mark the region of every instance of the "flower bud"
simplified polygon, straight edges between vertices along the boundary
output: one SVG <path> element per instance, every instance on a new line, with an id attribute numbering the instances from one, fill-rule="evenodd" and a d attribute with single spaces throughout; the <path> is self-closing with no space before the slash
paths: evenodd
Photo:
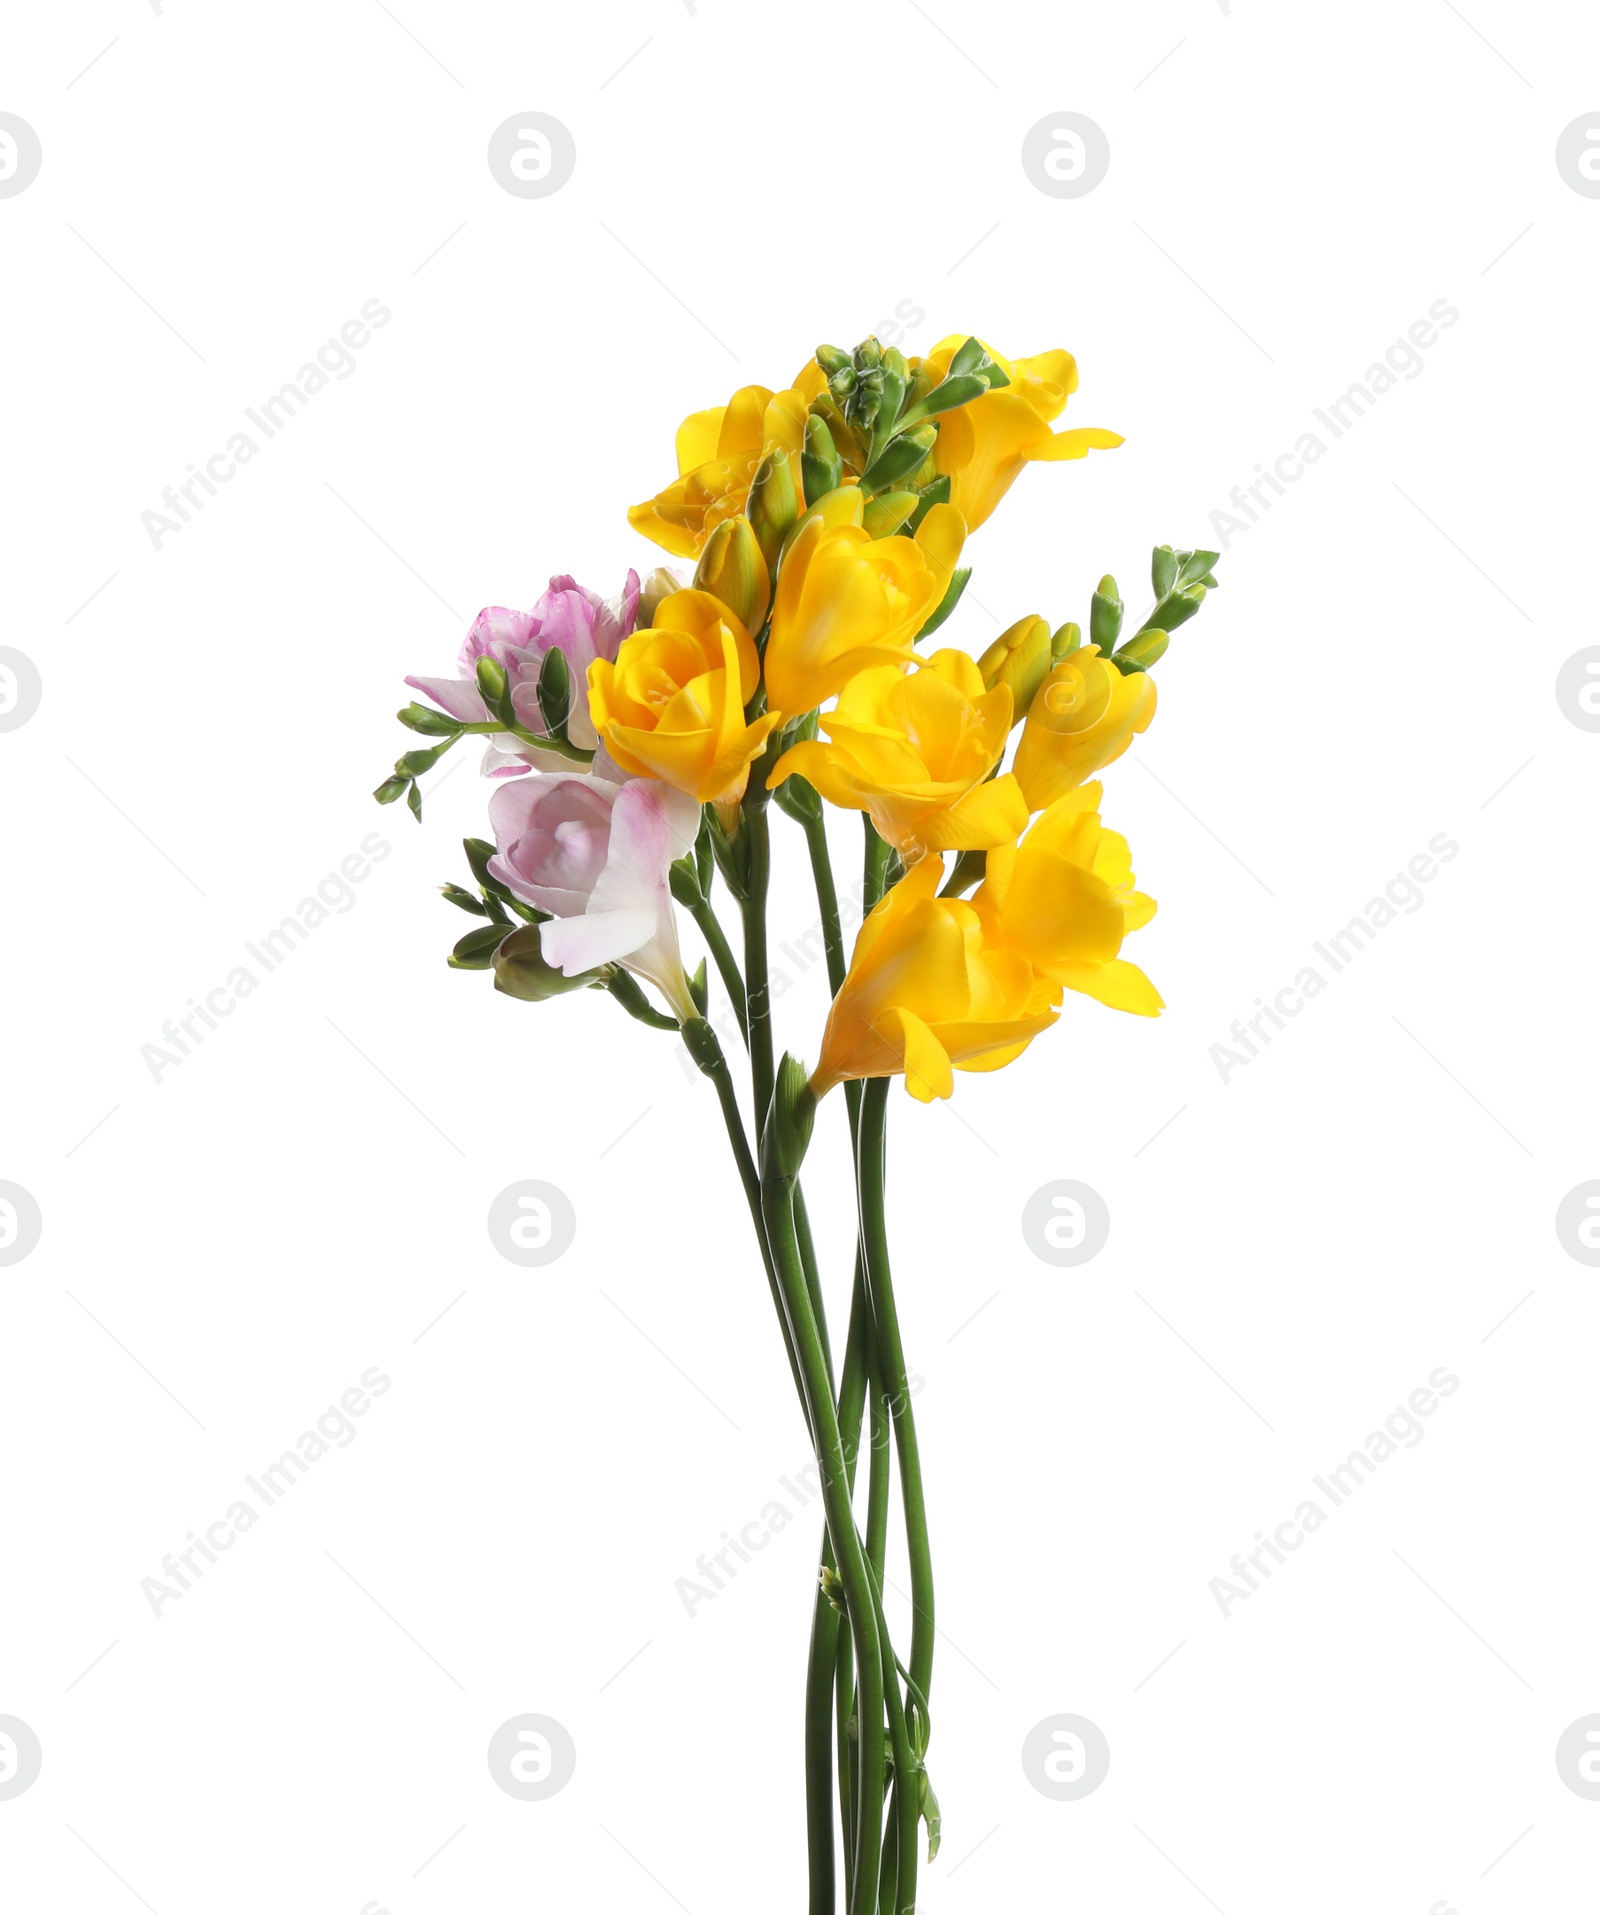
<path id="1" fill-rule="evenodd" d="M 853 363 L 849 353 L 839 348 L 829 345 L 821 345 L 816 350 L 815 357 L 818 365 L 830 378 L 837 373 L 851 367 Z"/>
<path id="2" fill-rule="evenodd" d="M 565 654 L 553 645 L 546 653 L 541 666 L 536 689 L 537 700 L 546 730 L 553 736 L 564 735 L 569 709 L 571 685 L 571 676 Z"/>
<path id="3" fill-rule="evenodd" d="M 541 954 L 538 925 L 528 925 L 513 931 L 500 942 L 489 959 L 495 974 L 495 988 L 502 993 L 526 1001 L 541 1001 L 589 986 L 597 974 L 590 973 L 570 978 L 544 960 Z"/>
<path id="4" fill-rule="evenodd" d="M 814 414 L 807 418 L 804 450 L 802 454 L 802 474 L 806 501 L 809 505 L 842 483 L 843 470 L 837 447 L 825 421 Z"/>
<path id="5" fill-rule="evenodd" d="M 763 1177 L 775 1175 L 789 1182 L 797 1175 L 811 1139 L 817 1099 L 809 1083 L 805 1067 L 786 1052 L 777 1070 L 770 1111 L 762 1141 Z"/>
<path id="6" fill-rule="evenodd" d="M 700 558 L 693 581 L 696 588 L 711 594 L 734 613 L 749 633 L 758 632 L 765 618 L 770 599 L 770 573 L 749 519 L 739 516 L 722 521 L 713 529 Z"/>
<path id="7" fill-rule="evenodd" d="M 986 687 L 992 690 L 996 685 L 1005 684 L 1012 692 L 1012 723 L 1020 723 L 1026 715 L 1033 698 L 1050 667 L 1051 659 L 1051 636 L 1046 620 L 1036 615 L 1028 615 L 1006 630 L 984 653 L 978 662 Z"/>
<path id="8" fill-rule="evenodd" d="M 1068 621 L 1056 630 L 1051 639 L 1051 660 L 1054 665 L 1077 650 L 1082 642 L 1081 628 L 1076 622 Z"/>
<path id="9" fill-rule="evenodd" d="M 937 429 L 930 425 L 922 425 L 893 439 L 878 455 L 862 476 L 861 485 L 866 492 L 875 492 L 890 489 L 914 475 L 926 461 L 937 437 Z"/>
<path id="10" fill-rule="evenodd" d="M 1146 628 L 1131 639 L 1113 655 L 1111 662 L 1126 672 L 1129 668 L 1146 669 L 1158 661 L 1168 648 L 1169 638 L 1167 633 L 1157 628 Z"/>
<path id="11" fill-rule="evenodd" d="M 636 629 L 652 626 L 660 602 L 675 592 L 684 588 L 686 581 L 669 567 L 656 567 L 641 584 Z"/>
<path id="12" fill-rule="evenodd" d="M 883 493 L 868 501 L 864 509 L 863 522 L 864 528 L 874 540 L 889 537 L 900 530 L 917 510 L 922 502 L 919 494 L 913 490 L 896 490 Z"/>
<path id="13" fill-rule="evenodd" d="M 1114 576 L 1104 575 L 1091 601 L 1090 642 L 1098 647 L 1103 657 L 1109 657 L 1114 649 L 1121 629 L 1124 609 Z"/>
<path id="14" fill-rule="evenodd" d="M 785 535 L 798 517 L 801 509 L 796 463 L 786 449 L 775 445 L 767 450 L 755 474 L 747 500 L 748 518 L 768 568 L 775 568 Z"/>

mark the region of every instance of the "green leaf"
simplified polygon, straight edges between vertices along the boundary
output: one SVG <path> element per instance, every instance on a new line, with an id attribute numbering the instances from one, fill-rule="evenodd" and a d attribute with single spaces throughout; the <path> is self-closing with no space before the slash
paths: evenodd
<path id="1" fill-rule="evenodd" d="M 970 566 L 955 569 L 943 599 L 918 632 L 915 643 L 932 634 L 947 620 L 959 602 L 971 575 Z"/>
<path id="2" fill-rule="evenodd" d="M 441 894 L 446 900 L 469 914 L 481 917 L 489 917 L 493 915 L 481 898 L 454 883 L 448 882 L 440 886 Z"/>
<path id="3" fill-rule="evenodd" d="M 491 968 L 494 953 L 505 935 L 503 927 L 492 923 L 469 932 L 456 943 L 447 961 L 451 968 L 470 970 L 486 970 Z"/>

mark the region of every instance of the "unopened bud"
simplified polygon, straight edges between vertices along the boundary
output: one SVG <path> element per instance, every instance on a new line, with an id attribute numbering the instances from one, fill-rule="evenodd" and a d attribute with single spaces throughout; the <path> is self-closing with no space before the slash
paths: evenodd
<path id="1" fill-rule="evenodd" d="M 641 586 L 638 605 L 637 628 L 642 629 L 652 626 L 659 606 L 664 599 L 685 587 L 685 580 L 671 568 L 663 566 L 656 568 L 646 577 Z"/>
<path id="2" fill-rule="evenodd" d="M 991 689 L 1000 684 L 1008 685 L 1013 697 L 1013 723 L 1019 723 L 1025 717 L 1040 684 L 1048 672 L 1051 661 L 1051 636 L 1046 620 L 1036 615 L 1028 615 L 1006 630 L 984 653 L 978 661 L 986 686 Z"/>
<path id="3" fill-rule="evenodd" d="M 694 579 L 694 586 L 717 597 L 753 635 L 761 629 L 770 601 L 770 572 L 749 519 L 739 516 L 724 520 L 714 528 L 702 552 Z"/>
<path id="4" fill-rule="evenodd" d="M 747 516 L 769 571 L 775 568 L 786 534 L 800 514 L 801 506 L 796 462 L 785 448 L 773 446 L 768 449 L 757 470 L 747 499 Z"/>

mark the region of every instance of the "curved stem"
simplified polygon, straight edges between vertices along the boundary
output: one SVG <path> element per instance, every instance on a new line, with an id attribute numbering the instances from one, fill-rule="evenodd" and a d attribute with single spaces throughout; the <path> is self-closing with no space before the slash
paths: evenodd
<path id="1" fill-rule="evenodd" d="M 769 1177 L 762 1192 L 768 1236 L 801 1373 L 821 1477 L 830 1538 L 839 1566 L 859 1678 L 859 1805 L 848 1915 L 874 1915 L 882 1844 L 882 1810 L 885 1770 L 883 1733 L 885 1680 L 876 1593 L 854 1519 L 851 1489 L 825 1358 L 813 1313 L 794 1230 L 792 1181 Z"/>
<path id="2" fill-rule="evenodd" d="M 807 819 L 804 826 L 822 923 L 830 992 L 837 996 L 845 977 L 842 930 L 836 889 L 827 840 L 825 820 L 820 808 L 815 819 Z"/>
<path id="3" fill-rule="evenodd" d="M 772 1097 L 774 1065 L 767 944 L 766 905 L 770 871 L 770 835 L 764 792 L 761 799 L 747 802 L 742 815 L 748 838 L 749 892 L 742 905 L 745 959 L 744 968 L 756 1140 L 763 1136 Z"/>
<path id="4" fill-rule="evenodd" d="M 703 899 L 692 909 L 691 915 L 705 940 L 732 1004 L 741 1034 L 748 1048 L 748 1016 L 744 981 L 721 924 L 709 900 Z"/>

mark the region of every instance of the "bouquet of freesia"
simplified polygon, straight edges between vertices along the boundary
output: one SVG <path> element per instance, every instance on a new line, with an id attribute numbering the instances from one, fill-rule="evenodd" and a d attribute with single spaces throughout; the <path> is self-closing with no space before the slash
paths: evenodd
<path id="1" fill-rule="evenodd" d="M 695 568 L 691 581 L 664 567 L 608 600 L 560 576 L 530 612 L 486 608 L 464 640 L 455 677 L 408 679 L 426 698 L 398 715 L 431 743 L 405 753 L 375 796 L 422 811 L 418 779 L 467 734 L 485 738 L 492 838 L 465 841 L 474 886 L 445 885 L 445 897 L 483 922 L 455 944 L 452 966 L 492 972 L 497 990 L 529 1002 L 603 989 L 644 1025 L 676 1032 L 717 1093 L 821 1479 L 826 1517 L 811 1638 L 804 1743 L 811 1915 L 834 1911 L 840 1853 L 848 1915 L 914 1910 L 922 1826 L 935 1855 L 940 1813 L 927 1773 L 935 1607 L 924 1489 L 884 1224 L 885 1122 L 890 1078 L 923 1102 L 952 1095 L 954 1070 L 997 1070 L 1057 1021 L 1067 990 L 1149 1017 L 1163 1001 L 1121 946 L 1156 909 L 1136 887 L 1126 840 L 1101 825 L 1096 777 L 1154 717 L 1152 668 L 1213 585 L 1214 552 L 1155 549 L 1152 609 L 1127 638 L 1115 579 L 1101 578 L 1083 629 L 1030 615 L 1009 626 L 977 660 L 956 649 L 916 650 L 951 615 L 969 578 L 962 551 L 1028 462 L 1075 459 L 1122 442 L 1103 429 L 1051 430 L 1078 378 L 1064 350 L 1009 361 L 973 337 L 951 337 L 919 359 L 867 340 L 853 352 L 823 346 L 786 390 L 749 386 L 678 428 L 678 478 L 628 514 L 633 527 Z M 773 802 L 804 833 L 820 906 L 833 999 L 812 1069 L 773 1050 L 766 920 Z M 851 1311 L 842 1346 L 830 1337 L 801 1181 L 817 1101 L 842 1084 L 848 1107 L 859 1217 Z M 823 803 L 863 814 L 864 920 L 847 964 Z M 685 973 L 674 903 L 697 925 L 731 1006 L 749 1068 L 751 1124 L 711 1021 L 706 963 Z M 897 1653 L 881 1601 L 893 1469 L 898 1476 L 914 1602 L 909 1642 Z M 864 1419 L 872 1432 L 864 1517 L 857 1517 L 856 1470 Z M 740 926 L 737 954 L 717 911 L 718 880 Z"/>

